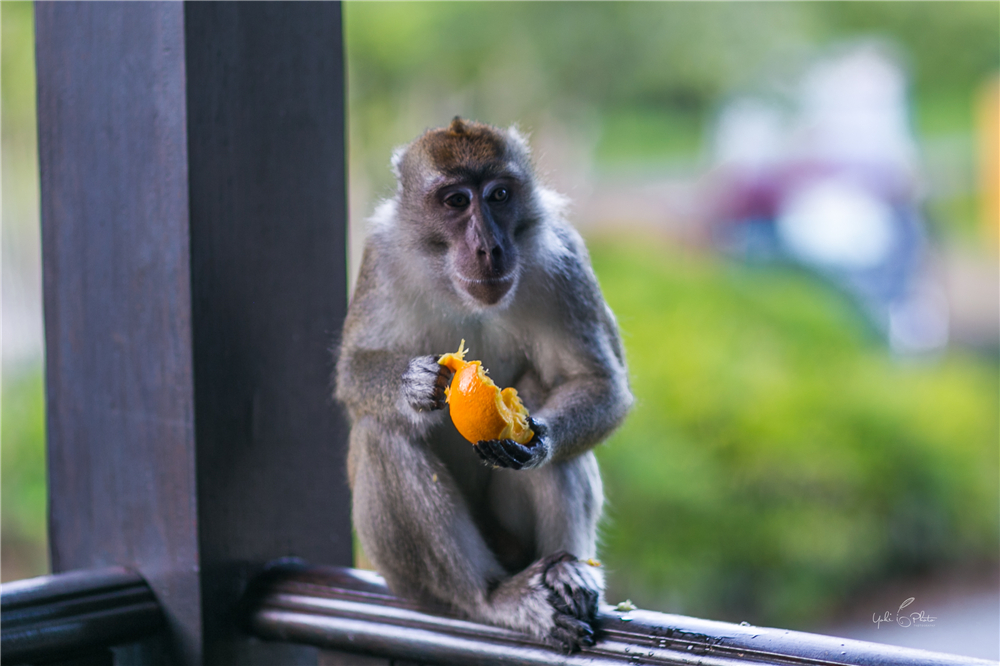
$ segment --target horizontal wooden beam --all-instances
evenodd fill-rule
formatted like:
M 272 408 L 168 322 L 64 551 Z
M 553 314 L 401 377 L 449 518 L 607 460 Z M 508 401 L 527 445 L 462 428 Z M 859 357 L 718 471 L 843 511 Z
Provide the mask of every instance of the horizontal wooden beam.
M 164 628 L 164 618 L 152 591 L 140 575 L 123 567 L 109 567 L 100 569 L 77 571 L 13 582 L 0 586 L 0 658 L 5 665 L 63 660 L 100 652 L 110 647 L 140 640 Z
M 258 581 L 247 600 L 249 629 L 264 639 L 305 643 L 329 649 L 432 664 L 519 666 L 562 664 L 569 666 L 609 666 L 621 664 L 731 666 L 744 663 L 796 665 L 909 666 L 996 666 L 995 662 L 793 631 L 727 623 L 639 610 L 620 612 L 607 605 L 600 610 L 597 645 L 569 656 L 524 634 L 462 619 L 439 608 L 430 608 L 393 596 L 376 573 L 345 568 L 284 565 L 271 569 Z

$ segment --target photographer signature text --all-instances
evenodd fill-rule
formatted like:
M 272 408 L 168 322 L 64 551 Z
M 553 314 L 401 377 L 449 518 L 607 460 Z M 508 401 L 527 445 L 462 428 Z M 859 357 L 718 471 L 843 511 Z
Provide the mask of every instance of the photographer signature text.
M 886 611 L 881 615 L 874 612 L 872 618 L 878 629 L 884 623 L 895 623 L 904 628 L 913 626 L 922 627 L 933 626 L 933 622 L 938 618 L 929 615 L 922 610 L 916 612 L 904 613 L 903 609 L 908 607 L 915 601 L 915 597 L 910 597 L 902 602 L 895 614 L 890 611 Z

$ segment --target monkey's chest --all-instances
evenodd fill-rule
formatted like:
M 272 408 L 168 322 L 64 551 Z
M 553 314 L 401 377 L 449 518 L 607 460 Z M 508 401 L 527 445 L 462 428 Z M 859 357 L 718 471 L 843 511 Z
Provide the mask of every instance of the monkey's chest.
M 454 331 L 439 343 L 440 348 L 426 353 L 442 353 L 457 350 L 459 342 L 465 340 L 466 360 L 479 360 L 491 379 L 501 388 L 515 386 L 528 367 L 528 360 L 514 333 L 498 326 L 487 326 L 480 323 L 470 323 L 465 326 L 456 326 Z

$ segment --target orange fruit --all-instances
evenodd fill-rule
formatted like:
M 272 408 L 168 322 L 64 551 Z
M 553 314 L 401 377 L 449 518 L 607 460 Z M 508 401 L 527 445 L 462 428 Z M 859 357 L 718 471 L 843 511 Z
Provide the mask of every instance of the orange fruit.
M 528 443 L 535 435 L 528 425 L 528 410 L 523 406 L 515 388 L 506 388 L 501 391 L 487 375 L 480 361 L 465 361 L 464 339 L 457 352 L 444 355 L 439 359 L 439 363 L 448 367 L 455 372 L 451 384 L 445 390 L 452 420 L 459 433 L 469 441 L 475 443 L 482 440 L 511 439 L 523 445 Z

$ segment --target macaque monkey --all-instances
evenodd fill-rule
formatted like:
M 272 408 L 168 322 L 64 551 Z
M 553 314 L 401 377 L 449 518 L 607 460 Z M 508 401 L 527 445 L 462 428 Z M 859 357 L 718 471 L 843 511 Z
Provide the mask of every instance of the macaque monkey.
M 527 632 L 571 652 L 594 643 L 593 623 L 605 582 L 596 561 L 596 531 L 604 497 L 593 448 L 621 423 L 632 403 L 623 351 L 614 316 L 603 299 L 581 237 L 563 217 L 564 200 L 536 182 L 527 141 L 517 132 L 455 118 L 448 127 L 430 130 L 394 154 L 392 164 L 399 185 L 393 197 L 381 203 L 374 216 L 339 348 L 336 395 L 352 419 L 347 472 L 353 495 L 353 521 L 364 551 L 395 593 L 446 605 L 468 618 Z M 525 446 L 508 439 L 469 443 L 453 428 L 443 393 L 453 373 L 437 362 L 442 354 L 456 349 L 462 339 L 499 387 L 514 386 L 531 414 L 535 437 Z

